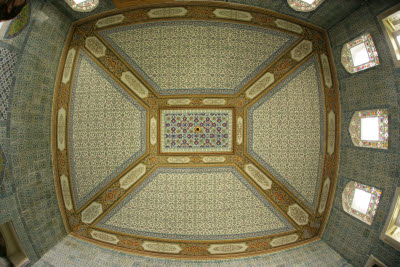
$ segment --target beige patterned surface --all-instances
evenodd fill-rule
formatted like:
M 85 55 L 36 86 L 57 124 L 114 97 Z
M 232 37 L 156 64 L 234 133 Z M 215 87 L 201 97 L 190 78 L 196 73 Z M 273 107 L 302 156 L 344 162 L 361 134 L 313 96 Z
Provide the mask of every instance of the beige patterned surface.
M 263 203 L 245 184 L 244 178 L 237 179 L 237 175 L 225 169 L 219 172 L 217 167 L 211 170 L 194 169 L 165 172 L 160 171 L 143 189 L 132 192 L 116 209 L 101 220 L 99 226 L 118 231 L 136 234 L 140 233 L 146 235 L 175 238 L 185 237 L 190 239 L 194 237 L 202 239 L 212 236 L 223 236 L 252 235 L 250 233 L 273 232 L 278 229 L 287 228 L 287 224 L 283 218 L 277 216 L 274 212 L 274 208 Z
M 101 28 L 109 26 L 118 24 L 120 23 L 124 20 L 125 16 L 122 14 L 117 14 L 119 15 L 110 16 L 105 18 L 99 19 L 96 23 L 96 27 Z
M 91 37 L 87 37 L 85 42 L 85 46 L 94 56 L 98 58 L 104 56 L 105 56 L 106 48 L 98 38 L 94 36 L 89 36 Z
M 208 250 L 211 254 L 217 254 L 236 253 L 245 251 L 248 247 L 246 244 L 247 243 L 236 243 L 234 244 L 214 244 L 209 247 Z
M 290 206 L 289 207 L 288 212 L 287 214 L 299 225 L 306 225 L 309 221 L 309 217 L 307 213 L 305 212 L 303 208 L 301 208 L 298 204 L 294 204 Z
M 66 112 L 64 108 L 60 108 L 58 112 L 57 127 L 57 143 L 58 149 L 63 152 L 66 146 Z
M 82 222 L 88 224 L 93 222 L 103 211 L 102 205 L 100 203 L 94 202 L 82 211 L 81 218 Z
M 62 78 L 62 82 L 65 84 L 69 82 L 73 69 L 73 65 L 76 53 L 76 51 L 73 47 L 72 49 L 70 49 L 67 55 L 66 61 L 65 62 L 63 74 Z
M 314 63 L 291 76 L 281 88 L 277 88 L 259 101 L 260 105 L 253 112 L 252 141 L 249 148 L 255 153 L 251 154 L 267 169 L 281 181 L 285 182 L 293 188 L 311 204 L 317 194 L 316 189 L 320 180 L 319 173 L 321 130 L 319 83 L 319 77 Z
M 144 25 L 135 25 L 102 31 L 100 33 L 130 64 L 150 85 L 162 94 L 197 93 L 231 93 L 240 89 L 239 85 L 243 86 L 248 79 L 254 76 L 260 68 L 272 60 L 277 53 L 294 41 L 296 37 L 274 31 L 230 23 L 226 23 L 194 21 L 176 21 L 169 23 L 156 23 Z
M 115 171 L 127 161 L 128 161 L 141 150 L 141 142 L 140 137 L 145 129 L 141 129 L 141 121 L 132 118 L 141 118 L 141 113 L 131 101 L 135 101 L 133 98 L 129 100 L 123 95 L 91 65 L 89 59 L 81 58 L 80 69 L 75 78 L 75 90 L 72 99 L 72 106 L 70 112 L 70 151 L 73 164 L 72 177 L 74 184 L 75 199 L 78 206 L 83 205 L 87 196 L 93 194 L 99 184 L 110 179 L 116 175 Z
M 215 9 L 213 13 L 217 18 L 221 18 L 237 20 L 245 21 L 249 21 L 254 18 L 252 16 L 249 12 L 247 12 L 229 9 Z
M 152 9 L 147 13 L 150 18 L 164 18 L 177 17 L 181 17 L 187 14 L 187 9 L 183 7 L 172 7 L 170 8 L 160 8 Z

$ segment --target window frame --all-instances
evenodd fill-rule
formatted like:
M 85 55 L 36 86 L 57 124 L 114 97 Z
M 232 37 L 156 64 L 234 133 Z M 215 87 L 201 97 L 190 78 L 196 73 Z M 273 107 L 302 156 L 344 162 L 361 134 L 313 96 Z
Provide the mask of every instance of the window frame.
M 353 116 L 350 122 L 349 129 L 350 136 L 354 145 L 358 147 L 370 148 L 387 149 L 389 148 L 389 126 L 388 109 L 375 109 L 373 110 L 368 110 L 356 111 Z M 361 139 L 361 119 L 369 117 L 377 117 L 381 118 L 379 122 L 380 124 L 380 141 L 364 140 Z
M 374 67 L 380 65 L 379 56 L 371 34 L 367 32 L 348 42 L 343 45 L 341 52 L 341 62 L 346 71 L 352 74 Z M 355 66 L 353 58 L 352 59 L 351 49 L 362 43 L 364 43 L 370 60 L 363 64 Z
M 396 41 L 395 35 L 400 35 L 400 29 L 393 29 L 391 25 L 388 23 L 388 19 L 395 14 L 395 13 L 400 12 L 400 4 L 397 4 L 391 8 L 387 10 L 386 10 L 377 16 L 377 18 L 384 34 L 386 42 L 387 42 L 394 65 L 395 68 L 400 68 L 400 42 Z
M 365 185 L 355 181 L 350 181 L 343 190 L 342 195 L 342 206 L 344 211 L 354 217 L 369 225 L 372 225 L 374 217 L 377 211 L 378 206 L 380 202 L 380 198 L 382 194 L 381 190 L 371 186 Z M 356 189 L 359 189 L 363 191 L 367 192 L 371 194 L 371 199 L 366 213 L 365 214 L 356 210 L 352 208 L 352 204 L 354 195 Z
M 395 193 L 391 206 L 390 210 L 387 216 L 386 222 L 381 233 L 380 238 L 382 241 L 390 245 L 397 250 L 400 251 L 400 237 L 398 240 L 392 236 L 392 235 L 395 230 L 400 231 L 400 226 L 396 225 L 396 221 L 398 217 L 399 215 L 400 217 L 400 187 L 397 187 Z

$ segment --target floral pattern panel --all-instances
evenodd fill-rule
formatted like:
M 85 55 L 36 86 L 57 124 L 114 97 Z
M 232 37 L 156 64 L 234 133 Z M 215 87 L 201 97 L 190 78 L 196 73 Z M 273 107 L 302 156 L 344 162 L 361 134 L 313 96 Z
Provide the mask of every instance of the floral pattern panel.
M 355 39 L 345 44 L 342 49 L 341 54 L 341 60 L 342 64 L 346 70 L 350 73 L 354 73 L 365 70 L 371 68 L 380 64 L 380 63 L 377 51 L 371 36 L 371 34 L 367 33 L 362 35 Z M 352 49 L 358 46 L 363 45 L 365 46 L 365 50 L 367 54 L 368 58 L 364 63 L 360 64 L 356 64 L 352 54 Z
M 378 189 L 352 181 L 347 184 L 342 194 L 342 203 L 344 211 L 364 222 L 371 226 L 373 221 L 373 217 L 375 216 L 378 205 L 380 201 L 380 197 L 382 193 L 382 191 Z M 363 213 L 353 208 L 353 204 L 356 189 L 361 190 L 370 194 L 371 195 L 366 213 Z
M 388 149 L 388 141 L 389 135 L 388 130 L 389 126 L 388 121 L 388 111 L 383 109 L 376 109 L 378 110 L 373 110 L 359 111 L 355 112 L 352 118 L 350 123 L 349 130 L 353 144 L 359 147 L 375 148 L 384 149 Z M 363 140 L 361 133 L 361 120 L 364 118 L 373 118 L 378 117 L 379 127 L 379 140 L 371 141 L 373 140 Z
M 314 10 L 325 0 L 288 0 L 288 3 L 290 7 L 297 11 L 304 12 L 309 12 Z

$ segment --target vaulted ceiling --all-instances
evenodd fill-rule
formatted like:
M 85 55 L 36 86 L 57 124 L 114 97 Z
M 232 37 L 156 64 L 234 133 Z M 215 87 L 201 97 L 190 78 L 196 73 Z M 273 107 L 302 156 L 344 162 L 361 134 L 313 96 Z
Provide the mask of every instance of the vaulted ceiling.
M 53 154 L 56 184 L 66 227 L 71 234 L 104 246 L 150 255 L 199 258 L 245 256 L 283 249 L 317 240 L 321 237 L 329 212 L 336 179 L 338 160 L 340 114 L 337 81 L 328 40 L 324 30 L 298 20 L 261 9 L 245 7 L 233 10 L 223 3 L 216 3 L 212 6 L 199 3 L 159 4 L 113 11 L 85 19 L 72 25 L 60 66 L 53 108 Z

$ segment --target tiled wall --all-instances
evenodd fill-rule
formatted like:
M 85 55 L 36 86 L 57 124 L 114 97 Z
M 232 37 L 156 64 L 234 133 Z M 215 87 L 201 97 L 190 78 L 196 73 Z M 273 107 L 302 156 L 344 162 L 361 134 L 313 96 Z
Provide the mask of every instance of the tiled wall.
M 327 29 L 340 21 L 350 14 L 360 6 L 366 0 L 326 0 L 312 12 L 298 12 L 292 9 L 288 4 L 287 0 L 229 0 L 226 2 L 236 3 L 260 7 L 268 9 L 300 19 L 321 27 Z
M 0 224 L 12 220 L 18 234 L 31 262 L 36 261 L 66 236 L 55 193 L 51 159 L 50 138 L 50 127 L 52 98 L 58 64 L 68 31 L 72 21 L 49 2 L 43 0 L 31 1 L 32 15 L 28 26 L 19 35 L 12 39 L 0 41 L 0 48 L 4 52 L 0 54 L 3 59 L 6 52 L 15 56 L 14 74 L 15 78 L 11 79 L 8 102 L 1 106 L 3 112 L 7 106 L 7 112 L 6 120 L 0 120 L 0 146 L 5 155 L 6 159 L 4 178 L 0 186 Z M 3 97 L 5 92 L 0 92 Z
M 270 254 L 263 256 L 232 260 L 208 261 L 194 261 L 176 260 L 160 259 L 141 256 L 137 256 L 108 249 L 93 245 L 73 237 L 67 236 L 64 240 L 48 252 L 35 266 L 40 267 L 57 266 L 61 267 L 68 266 L 72 267 L 91 266 L 100 266 L 105 267 L 112 266 L 116 267 L 121 266 L 168 266 L 181 267 L 185 266 L 208 267 L 216 266 L 221 267 L 263 266 L 273 267 L 276 266 L 282 267 L 299 266 L 310 267 L 315 266 L 319 267 L 326 266 L 338 267 L 351 266 L 323 241 L 312 243 L 308 245 L 277 253 Z
M 394 70 L 387 45 L 375 16 L 397 1 L 393 0 L 375 0 L 371 1 L 353 0 L 327 0 L 316 11 L 309 13 L 298 13 L 288 8 L 287 1 L 265 0 L 233 0 L 231 1 L 263 7 L 304 19 L 322 27 L 330 28 L 329 32 L 335 57 L 340 84 L 342 108 L 342 147 L 338 186 L 334 204 L 324 239 L 329 245 L 356 266 L 362 266 L 372 253 L 389 266 L 399 264 L 400 254 L 378 239 L 384 223 L 396 185 L 400 185 L 399 180 L 399 109 L 400 69 Z M 0 49 L 5 49 L 17 58 L 14 71 L 16 77 L 10 85 L 7 119 L 0 122 L 0 145 L 7 159 L 4 179 L 0 187 L 0 224 L 12 219 L 20 238 L 32 262 L 36 261 L 61 240 L 63 241 L 43 259 L 49 261 L 61 255 L 56 253 L 63 246 L 80 246 L 78 241 L 70 238 L 62 239 L 66 236 L 55 195 L 51 163 L 50 138 L 50 125 L 52 97 L 58 62 L 71 22 L 82 17 L 113 8 L 111 0 L 103 0 L 101 6 L 92 13 L 73 13 L 59 0 L 32 0 L 32 17 L 29 25 L 20 35 L 8 41 L 0 41 Z M 349 121 L 354 111 L 377 107 L 388 108 L 390 113 L 390 146 L 388 151 L 358 148 L 352 145 L 348 131 Z M 368 226 L 343 212 L 341 204 L 341 193 L 346 183 L 351 179 L 383 189 L 383 196 L 373 226 Z M 340 52 L 342 44 L 367 31 L 371 33 L 377 47 L 382 65 L 350 76 L 340 64 Z M 258 266 L 270 261 L 279 263 L 279 256 L 287 262 L 293 259 L 303 258 L 305 266 L 310 266 L 311 262 L 324 267 L 315 257 L 322 257 L 323 262 L 334 262 L 333 266 L 340 266 L 346 264 L 321 242 L 306 247 L 307 253 L 293 254 L 286 252 L 270 255 L 259 259 Z M 108 262 L 113 254 L 109 251 L 106 258 L 91 256 L 90 249 L 86 252 L 74 252 L 90 259 Z M 102 248 L 91 247 L 98 250 Z
M 371 253 L 389 266 L 400 266 L 400 253 L 378 239 L 384 225 L 396 187 L 400 186 L 399 175 L 400 166 L 399 111 L 400 69 L 394 69 L 388 46 L 378 23 L 376 16 L 399 1 L 376 0 L 367 2 L 345 19 L 328 30 L 334 55 L 339 80 L 342 114 L 341 155 L 339 173 L 334 204 L 323 239 L 333 248 L 355 266 L 363 266 Z M 389 150 L 384 150 L 355 147 L 352 143 L 348 129 L 351 118 L 355 111 L 375 108 L 387 108 L 389 112 Z M 343 211 L 341 195 L 346 184 L 352 180 L 379 188 L 383 193 L 373 224 L 370 226 L 349 215 Z M 366 32 L 370 32 L 377 48 L 381 62 L 379 66 L 354 74 L 348 74 L 340 62 L 340 53 L 343 45 L 347 42 Z

